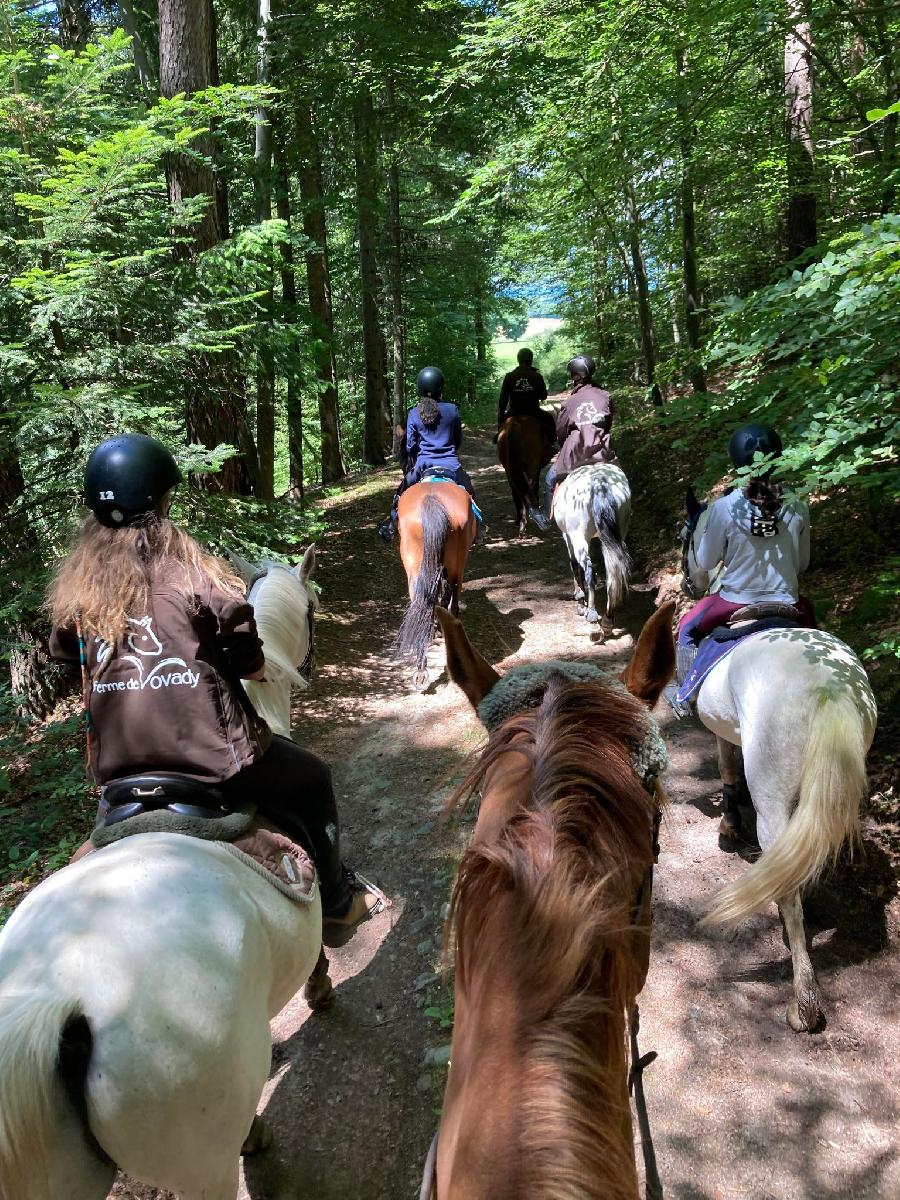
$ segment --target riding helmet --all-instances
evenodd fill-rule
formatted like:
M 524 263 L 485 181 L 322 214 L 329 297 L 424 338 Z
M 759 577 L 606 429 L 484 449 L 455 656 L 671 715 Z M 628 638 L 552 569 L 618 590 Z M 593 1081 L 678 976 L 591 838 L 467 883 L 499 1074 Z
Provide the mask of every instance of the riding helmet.
M 769 425 L 751 422 L 741 426 L 733 433 L 729 442 L 728 451 L 734 467 L 739 468 L 752 465 L 755 453 L 781 455 L 783 447 L 778 433 Z
M 577 376 L 584 376 L 587 380 L 591 379 L 596 369 L 595 360 L 589 354 L 579 354 L 570 360 L 567 366 L 568 373 L 573 379 Z
M 445 382 L 442 372 L 437 367 L 429 366 L 419 371 L 416 380 L 416 388 L 420 397 L 430 396 L 437 400 L 441 398 Z
M 182 481 L 182 474 L 169 450 L 157 440 L 143 434 L 126 434 L 107 439 L 96 447 L 90 456 L 85 469 L 84 486 L 85 501 L 101 524 L 113 528 L 134 525 L 144 516 L 157 508 L 168 491 Z

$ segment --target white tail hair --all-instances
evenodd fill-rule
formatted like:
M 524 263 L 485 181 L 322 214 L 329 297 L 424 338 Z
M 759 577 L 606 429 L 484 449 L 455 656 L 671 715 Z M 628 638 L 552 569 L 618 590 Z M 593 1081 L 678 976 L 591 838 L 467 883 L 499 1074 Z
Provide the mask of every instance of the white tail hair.
M 62 1029 L 78 1008 L 70 997 L 29 994 L 0 997 L 0 1196 L 5 1200 L 58 1200 L 50 1192 L 50 1154 L 56 1139 L 54 1116 L 57 1083 L 56 1074 Z
M 735 922 L 773 901 L 777 902 L 814 881 L 829 861 L 834 860 L 846 840 L 855 846 L 860 840 L 859 815 L 860 803 L 866 791 L 864 716 L 850 694 L 835 697 L 824 690 L 820 691 L 812 717 L 803 761 L 798 804 L 785 830 L 769 849 L 737 880 L 718 894 L 704 922 Z
M 292 689 L 306 689 L 309 685 L 297 669 L 308 645 L 308 611 L 318 609 L 318 599 L 313 588 L 306 585 L 288 568 L 272 565 L 260 584 L 254 600 L 254 615 L 263 644 L 266 663 L 266 682 L 244 680 L 244 687 L 255 709 L 276 733 L 290 737 L 290 700 Z

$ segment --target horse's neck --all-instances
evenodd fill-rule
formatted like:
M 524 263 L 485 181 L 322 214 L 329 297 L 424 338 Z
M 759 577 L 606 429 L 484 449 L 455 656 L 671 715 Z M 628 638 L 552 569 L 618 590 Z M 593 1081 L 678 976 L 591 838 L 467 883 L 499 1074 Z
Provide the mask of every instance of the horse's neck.
M 533 967 L 518 950 L 516 937 L 522 923 L 515 895 L 498 896 L 480 939 L 483 948 L 462 992 L 458 983 L 451 1069 L 441 1126 L 440 1154 L 445 1168 L 441 1194 L 452 1200 L 513 1200 L 524 1195 L 539 1195 L 546 1200 L 638 1200 L 628 1096 L 623 1014 L 599 996 L 592 998 L 573 992 L 550 1014 L 535 1012 Z

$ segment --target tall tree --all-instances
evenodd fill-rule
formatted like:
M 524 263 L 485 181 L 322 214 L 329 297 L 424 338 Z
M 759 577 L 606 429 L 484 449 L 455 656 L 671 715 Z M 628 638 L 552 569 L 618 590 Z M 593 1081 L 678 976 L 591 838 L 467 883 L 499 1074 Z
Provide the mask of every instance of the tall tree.
M 295 134 L 299 165 L 298 173 L 303 217 L 303 229 L 308 242 L 305 258 L 308 297 L 314 332 L 318 342 L 316 360 L 319 383 L 318 404 L 321 444 L 321 476 L 323 484 L 335 482 L 346 474 L 342 451 L 334 344 L 335 339 L 332 303 L 326 215 L 321 155 L 312 102 L 309 96 L 300 96 L 295 109 Z
M 263 499 L 270 500 L 274 498 L 275 443 L 275 367 L 270 341 L 264 335 L 257 353 L 256 441 L 258 458 L 257 494 Z M 256 111 L 254 153 L 254 181 L 257 221 L 261 223 L 271 220 L 272 123 L 268 105 L 259 104 Z M 257 17 L 257 84 L 264 86 L 268 83 L 268 49 L 271 0 L 258 0 Z M 273 293 L 271 285 L 264 293 L 263 300 L 268 326 L 273 324 Z
M 365 361 L 365 398 L 363 460 L 370 465 L 382 464 L 385 456 L 387 427 L 387 401 L 383 334 L 380 321 L 379 288 L 376 248 L 378 239 L 378 194 L 377 155 L 378 137 L 372 96 L 367 85 L 363 83 L 359 87 L 353 104 L 354 152 L 356 175 L 356 195 L 362 318 L 362 336 Z
M 390 142 L 387 148 L 388 190 L 387 222 L 389 238 L 390 289 L 391 293 L 393 346 L 393 395 L 392 452 L 397 453 L 400 439 L 396 429 L 406 424 L 405 377 L 405 324 L 403 282 L 403 232 L 401 216 L 400 188 L 399 148 L 396 130 L 397 117 L 393 81 L 389 76 L 385 90 L 390 126 Z
M 700 317 L 699 275 L 697 257 L 693 166 L 695 135 L 690 109 L 690 90 L 688 86 L 684 45 L 679 44 L 675 51 L 677 82 L 677 108 L 681 165 L 681 185 L 680 189 L 681 209 L 683 282 L 684 286 L 685 330 L 687 345 L 691 357 L 690 370 L 692 385 L 695 392 L 706 391 L 706 375 L 699 358 L 701 334 Z
M 786 213 L 788 254 L 791 260 L 814 246 L 817 241 L 817 224 L 813 138 L 812 131 L 813 105 L 813 87 L 810 61 L 811 25 L 806 12 L 805 0 L 788 0 L 789 26 L 784 43 L 784 94 L 787 159 L 788 204 Z

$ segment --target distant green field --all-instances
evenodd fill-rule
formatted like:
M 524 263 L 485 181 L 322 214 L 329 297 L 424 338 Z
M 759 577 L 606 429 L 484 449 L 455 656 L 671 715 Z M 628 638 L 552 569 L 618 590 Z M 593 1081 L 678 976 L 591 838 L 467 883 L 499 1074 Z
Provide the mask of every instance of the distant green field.
M 525 345 L 535 352 L 535 366 L 545 376 L 551 391 L 563 388 L 566 382 L 565 365 L 569 358 L 576 352 L 567 338 L 557 335 L 550 342 L 550 349 L 541 354 L 541 345 L 548 345 L 545 337 L 515 341 L 499 339 L 493 341 L 492 346 L 499 377 L 517 366 L 517 351 Z

